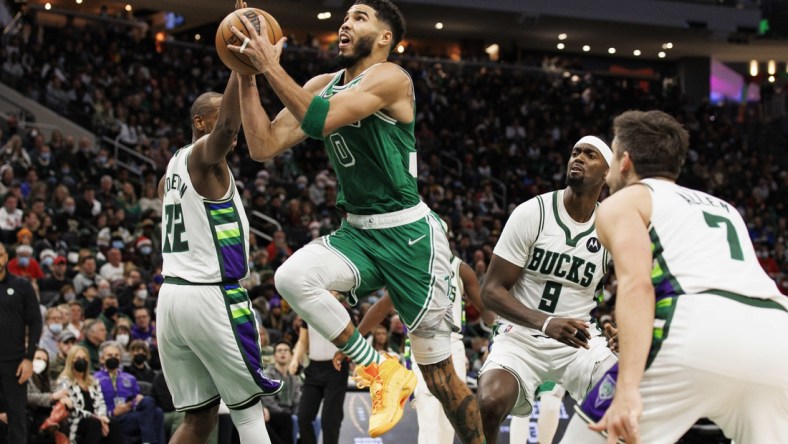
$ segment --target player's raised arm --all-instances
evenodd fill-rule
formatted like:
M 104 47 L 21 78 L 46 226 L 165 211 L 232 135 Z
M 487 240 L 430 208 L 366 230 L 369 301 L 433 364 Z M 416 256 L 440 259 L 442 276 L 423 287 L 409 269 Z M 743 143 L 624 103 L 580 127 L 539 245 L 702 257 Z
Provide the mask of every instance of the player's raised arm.
M 302 131 L 300 123 L 287 108 L 283 109 L 272 122 L 260 102 L 258 87 L 254 76 L 241 75 L 239 85 L 242 121 L 245 135 L 252 159 L 261 162 L 271 158 L 306 139 L 307 135 Z M 329 82 L 331 75 L 324 74 L 314 78 L 305 84 L 304 89 L 311 92 L 317 92 Z
M 259 34 L 267 35 L 263 22 L 258 35 L 247 18 L 241 17 L 250 33 L 251 40 L 244 49 L 244 53 L 259 71 L 265 75 L 271 86 L 293 116 L 301 123 L 301 127 L 306 135 L 320 139 L 341 127 L 365 118 L 380 110 L 386 110 L 397 120 L 412 121 L 412 82 L 404 71 L 395 65 L 384 63 L 369 68 L 375 75 L 366 76 L 357 87 L 334 96 L 330 99 L 323 98 L 297 84 L 285 71 L 279 63 L 282 41 L 273 46 L 267 38 Z M 247 37 L 235 28 L 231 29 L 241 41 Z M 228 44 L 228 49 L 240 53 L 240 46 Z M 397 118 L 410 114 L 405 120 Z M 384 41 L 380 44 L 389 44 Z
M 203 132 L 209 132 L 208 137 L 195 141 L 195 147 L 190 157 L 190 165 L 204 171 L 218 164 L 225 162 L 226 155 L 233 148 L 241 123 L 241 115 L 239 106 L 238 79 L 237 74 L 232 72 L 219 105 L 215 123 L 211 128 L 210 118 L 216 102 L 208 101 L 203 105 L 193 107 L 192 112 L 193 125 L 197 126 Z

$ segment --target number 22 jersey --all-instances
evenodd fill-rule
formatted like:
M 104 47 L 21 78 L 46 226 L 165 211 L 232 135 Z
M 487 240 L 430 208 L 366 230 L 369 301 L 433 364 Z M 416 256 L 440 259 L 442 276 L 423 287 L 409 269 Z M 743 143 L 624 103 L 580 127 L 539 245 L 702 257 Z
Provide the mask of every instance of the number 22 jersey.
M 230 185 L 223 199 L 213 200 L 204 198 L 194 189 L 188 170 L 188 158 L 194 147 L 193 143 L 178 150 L 168 164 L 165 177 L 162 217 L 162 236 L 163 276 L 183 279 L 190 282 L 207 284 L 241 280 L 248 274 L 249 240 L 249 229 L 245 212 L 233 175 L 229 171 Z

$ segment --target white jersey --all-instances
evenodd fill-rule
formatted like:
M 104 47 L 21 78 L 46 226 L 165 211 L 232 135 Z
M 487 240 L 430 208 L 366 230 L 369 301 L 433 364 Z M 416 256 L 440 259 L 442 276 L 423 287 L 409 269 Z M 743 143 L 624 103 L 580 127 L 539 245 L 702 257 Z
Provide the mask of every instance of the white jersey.
M 452 307 L 451 312 L 454 325 L 462 329 L 464 326 L 463 305 L 464 289 L 464 285 L 460 275 L 460 267 L 462 263 L 461 259 L 455 256 L 452 256 L 451 261 L 451 271 L 450 290 L 449 294 L 452 301 Z M 452 332 L 450 337 L 454 340 L 462 340 L 462 331 L 458 332 Z
M 517 300 L 530 309 L 536 309 L 554 316 L 578 318 L 590 321 L 590 313 L 596 307 L 595 294 L 602 278 L 607 271 L 608 254 L 597 238 L 594 224 L 595 212 L 586 223 L 577 223 L 568 214 L 563 203 L 564 189 L 535 197 L 518 206 L 509 218 L 494 250 L 494 254 L 522 268 L 521 276 L 509 291 Z M 503 323 L 508 321 L 505 313 L 499 313 Z
M 750 239 L 747 227 L 736 208 L 722 200 L 705 193 L 685 188 L 668 181 L 655 179 L 645 179 L 640 182 L 650 190 L 652 197 L 652 214 L 649 229 L 653 254 L 652 280 L 657 300 L 682 294 L 715 293 L 721 292 L 758 299 L 772 299 L 788 308 L 788 302 L 760 265 Z
M 163 205 L 162 236 L 163 276 L 178 278 L 194 283 L 216 283 L 241 280 L 248 274 L 249 234 L 245 211 L 233 177 L 230 172 L 230 186 L 224 198 L 216 201 L 207 199 L 198 194 L 190 179 L 187 166 L 187 160 L 193 149 L 193 144 L 178 150 L 168 164 L 165 179 Z

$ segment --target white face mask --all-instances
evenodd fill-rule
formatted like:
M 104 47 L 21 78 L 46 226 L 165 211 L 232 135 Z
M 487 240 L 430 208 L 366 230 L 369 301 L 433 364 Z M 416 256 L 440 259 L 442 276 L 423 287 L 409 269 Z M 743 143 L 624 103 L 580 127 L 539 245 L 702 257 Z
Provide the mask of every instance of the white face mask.
M 118 343 L 124 347 L 128 345 L 130 338 L 128 334 L 118 334 L 115 339 Z
M 139 290 L 135 292 L 135 296 L 140 299 L 142 300 L 146 300 L 148 295 L 147 290 L 146 290 L 142 289 L 144 290 Z
M 34 374 L 41 374 L 45 369 L 47 365 L 46 361 L 45 361 L 41 359 L 34 359 L 32 365 Z

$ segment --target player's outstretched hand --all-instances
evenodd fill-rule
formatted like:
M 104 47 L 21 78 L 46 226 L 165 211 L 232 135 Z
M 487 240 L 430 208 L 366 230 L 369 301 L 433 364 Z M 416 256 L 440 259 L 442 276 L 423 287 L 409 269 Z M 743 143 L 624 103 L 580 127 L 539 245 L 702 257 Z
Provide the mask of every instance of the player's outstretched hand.
M 247 17 L 241 16 L 240 18 L 249 34 L 249 42 L 242 51 L 242 46 L 236 45 L 227 45 L 227 49 L 248 56 L 251 62 L 259 72 L 264 73 L 268 72 L 271 68 L 279 64 L 279 60 L 287 37 L 282 37 L 276 44 L 272 44 L 268 38 L 268 32 L 265 19 L 259 17 L 260 30 L 259 34 Z M 238 28 L 232 25 L 231 30 L 239 40 L 240 42 L 244 42 L 247 38 Z
M 590 326 L 588 323 L 582 320 L 573 318 L 552 318 L 547 325 L 546 333 L 548 336 L 574 348 L 589 348 L 588 344 L 588 340 L 591 336 L 588 330 Z
M 607 444 L 616 444 L 620 438 L 628 444 L 640 444 L 639 429 L 639 420 L 642 413 L 642 401 L 638 389 L 624 391 L 617 387 L 614 399 L 610 406 L 601 420 L 596 423 L 589 424 L 589 429 L 599 432 L 607 432 Z

